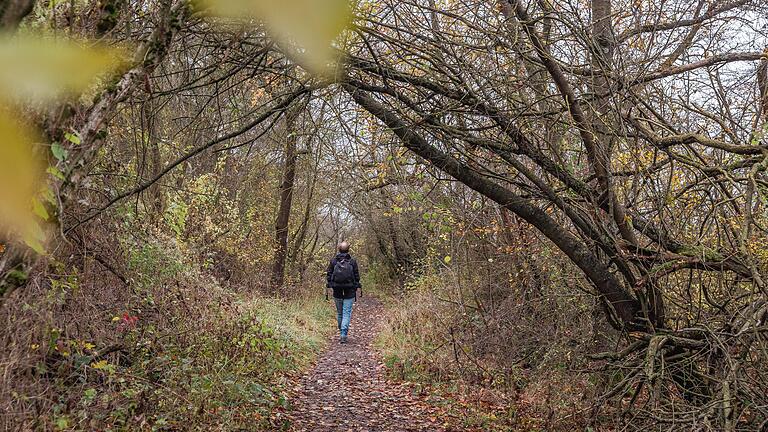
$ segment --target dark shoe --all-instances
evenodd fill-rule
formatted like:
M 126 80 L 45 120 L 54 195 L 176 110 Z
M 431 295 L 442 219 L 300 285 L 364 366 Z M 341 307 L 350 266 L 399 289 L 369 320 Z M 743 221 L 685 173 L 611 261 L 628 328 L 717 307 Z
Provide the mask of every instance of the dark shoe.
M 340 343 L 345 344 L 347 343 L 347 336 L 342 336 L 340 342 Z

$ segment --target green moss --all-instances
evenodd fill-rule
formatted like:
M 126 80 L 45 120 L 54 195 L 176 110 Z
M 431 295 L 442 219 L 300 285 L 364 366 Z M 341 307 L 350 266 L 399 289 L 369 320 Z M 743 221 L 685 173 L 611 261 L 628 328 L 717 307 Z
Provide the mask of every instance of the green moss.
M 649 274 L 653 275 L 657 273 L 666 271 L 666 270 L 671 268 L 677 263 L 674 261 L 669 261 L 653 267 L 649 272 Z
M 677 252 L 681 255 L 691 257 L 700 258 L 709 261 L 723 261 L 724 259 L 721 254 L 713 249 L 702 246 L 690 246 L 690 245 L 682 248 Z

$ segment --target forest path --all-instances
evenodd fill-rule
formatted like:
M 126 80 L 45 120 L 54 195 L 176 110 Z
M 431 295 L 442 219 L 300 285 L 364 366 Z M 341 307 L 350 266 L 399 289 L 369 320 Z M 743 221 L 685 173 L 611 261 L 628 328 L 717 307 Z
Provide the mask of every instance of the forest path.
M 327 351 L 322 354 L 314 368 L 303 376 L 293 400 L 293 409 L 288 415 L 291 420 L 290 431 L 447 431 L 434 414 L 435 409 L 411 392 L 407 386 L 389 381 L 383 375 L 384 366 L 372 345 L 380 329 L 384 308 L 377 299 L 366 296 L 359 299 L 354 306 L 348 344 L 338 344 L 338 334 L 334 336 Z

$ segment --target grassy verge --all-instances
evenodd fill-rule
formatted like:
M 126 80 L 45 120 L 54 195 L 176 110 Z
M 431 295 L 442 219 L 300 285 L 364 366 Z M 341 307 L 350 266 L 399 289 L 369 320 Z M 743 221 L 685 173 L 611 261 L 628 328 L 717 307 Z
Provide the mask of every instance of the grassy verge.
M 231 307 L 213 312 L 215 318 L 190 323 L 181 318 L 177 328 L 160 331 L 138 326 L 125 335 L 125 344 L 131 347 L 122 354 L 109 360 L 91 362 L 81 368 L 82 386 L 69 386 L 70 392 L 80 392 L 80 398 L 69 398 L 68 404 L 72 409 L 53 414 L 49 421 L 58 429 L 164 430 L 208 430 L 214 428 L 221 430 L 271 430 L 284 427 L 281 420 L 273 415 L 275 408 L 286 407 L 286 393 L 290 384 L 310 363 L 325 341 L 323 329 L 328 328 L 328 308 L 318 301 L 293 302 L 270 299 L 237 299 Z

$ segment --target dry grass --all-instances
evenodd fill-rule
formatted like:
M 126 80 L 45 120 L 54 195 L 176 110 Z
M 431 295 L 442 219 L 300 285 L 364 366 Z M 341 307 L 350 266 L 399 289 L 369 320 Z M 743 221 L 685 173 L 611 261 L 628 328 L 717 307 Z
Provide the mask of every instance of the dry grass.
M 433 275 L 421 277 L 411 283 L 406 294 L 384 296 L 387 313 L 377 345 L 393 378 L 414 383 L 415 390 L 440 395 L 452 414 L 463 421 L 463 426 L 469 430 L 571 430 L 585 427 L 596 388 L 590 381 L 588 373 L 575 370 L 583 367 L 583 349 L 589 345 L 589 315 L 579 318 L 579 299 L 545 296 L 521 304 L 519 293 L 494 293 L 496 300 L 495 308 L 482 311 L 477 307 L 476 295 L 466 288 L 464 298 L 458 296 L 448 277 Z M 558 315 L 550 315 L 549 324 L 542 324 L 540 317 L 556 310 Z M 574 329 L 587 326 L 583 333 Z M 479 298 L 480 304 L 487 304 L 483 298 Z M 587 335 L 576 339 L 575 334 Z

